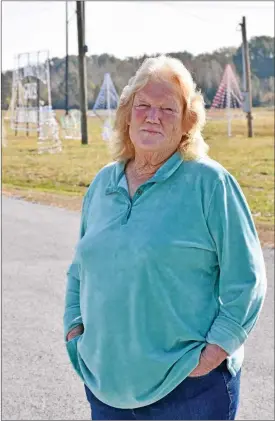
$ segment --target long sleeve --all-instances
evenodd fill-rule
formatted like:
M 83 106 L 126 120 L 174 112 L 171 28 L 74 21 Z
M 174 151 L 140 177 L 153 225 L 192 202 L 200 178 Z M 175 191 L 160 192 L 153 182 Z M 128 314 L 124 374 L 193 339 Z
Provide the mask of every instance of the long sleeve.
M 244 343 L 258 319 L 263 304 L 266 291 L 266 276 L 265 265 L 262 251 L 251 213 L 244 195 L 239 185 L 233 176 L 228 173 L 224 178 L 217 181 L 210 203 L 207 218 L 208 229 L 216 245 L 219 265 L 219 287 L 220 307 L 219 312 L 212 325 L 206 338 L 207 343 L 217 344 L 230 355 Z
M 68 269 L 67 274 L 67 281 L 65 299 L 65 310 L 63 319 L 64 331 L 64 337 L 66 338 L 67 333 L 74 327 L 80 324 L 82 324 L 82 320 L 80 308 L 79 291 L 80 293 L 80 284 L 79 265 L 76 254 L 75 254 L 74 258 Z M 86 228 L 86 219 L 88 203 L 89 199 L 88 200 L 89 189 L 85 195 L 83 201 L 82 206 L 80 226 L 80 231 L 79 240 L 84 236 Z

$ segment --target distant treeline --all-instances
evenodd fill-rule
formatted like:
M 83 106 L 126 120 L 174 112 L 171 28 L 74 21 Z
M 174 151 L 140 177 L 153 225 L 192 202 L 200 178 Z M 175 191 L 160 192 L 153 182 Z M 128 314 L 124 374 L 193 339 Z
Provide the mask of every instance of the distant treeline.
M 187 51 L 167 54 L 181 60 L 192 74 L 194 79 L 204 96 L 206 106 L 210 106 L 220 83 L 226 64 L 231 64 L 237 76 L 241 90 L 242 88 L 242 52 L 241 47 L 222 48 L 211 53 L 206 53 L 195 56 Z M 274 38 L 266 36 L 252 37 L 249 43 L 252 83 L 253 107 L 274 105 Z M 122 60 L 107 54 L 87 56 L 87 73 L 88 107 L 92 108 L 98 94 L 104 78 L 104 73 L 109 72 L 119 94 L 147 56 L 137 57 L 132 57 Z M 51 58 L 50 72 L 53 109 L 65 109 L 65 58 L 55 58 Z M 79 108 L 78 56 L 72 55 L 69 58 L 69 108 Z M 3 108 L 8 108 L 11 99 L 12 83 L 12 71 L 2 72 L 2 86 L 1 99 Z

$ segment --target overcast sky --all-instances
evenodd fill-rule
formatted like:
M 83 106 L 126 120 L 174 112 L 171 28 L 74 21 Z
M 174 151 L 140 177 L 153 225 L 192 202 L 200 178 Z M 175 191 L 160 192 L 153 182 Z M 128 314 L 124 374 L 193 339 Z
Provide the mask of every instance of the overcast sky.
M 164 2 L 156 1 L 117 1 L 108 2 L 86 1 L 86 42 L 88 46 L 88 55 L 108 53 L 121 58 L 128 56 L 138 56 L 144 54 L 175 52 L 187 50 L 195 55 L 204 52 L 209 52 L 222 47 L 239 46 L 241 42 L 241 34 L 239 24 L 245 15 L 247 20 L 247 37 L 265 35 L 274 36 L 274 1 L 233 1 L 229 2 L 221 1 L 212 2 L 204 1 Z M 48 49 L 51 57 L 65 57 L 65 1 L 8 1 L 2 0 L 2 70 L 13 69 L 14 55 L 21 53 Z M 77 34 L 75 10 L 76 1 L 69 1 L 69 54 L 77 54 Z

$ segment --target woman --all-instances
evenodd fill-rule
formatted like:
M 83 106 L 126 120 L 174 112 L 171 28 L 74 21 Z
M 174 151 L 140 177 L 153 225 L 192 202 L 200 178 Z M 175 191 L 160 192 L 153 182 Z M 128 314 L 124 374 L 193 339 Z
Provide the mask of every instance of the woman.
M 243 346 L 260 313 L 266 290 L 265 266 L 258 236 L 245 198 L 236 180 L 225 168 L 207 156 L 208 147 L 200 134 L 206 118 L 202 95 L 198 92 L 190 74 L 180 61 L 164 56 L 146 60 L 122 92 L 116 116 L 114 136 L 111 145 L 115 161 L 99 171 L 84 197 L 81 222 L 81 232 L 74 259 L 69 267 L 64 319 L 66 346 L 73 366 L 85 384 L 86 394 L 91 406 L 93 419 L 168 419 L 195 420 L 234 419 L 239 403 L 240 374 L 244 353 Z

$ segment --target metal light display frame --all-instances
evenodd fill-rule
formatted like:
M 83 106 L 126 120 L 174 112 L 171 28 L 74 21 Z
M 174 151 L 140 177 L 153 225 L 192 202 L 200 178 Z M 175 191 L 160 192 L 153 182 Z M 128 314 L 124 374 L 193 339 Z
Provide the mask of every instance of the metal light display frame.
M 6 147 L 7 145 L 7 141 L 6 130 L 4 124 L 4 122 L 2 122 L 1 135 L 1 143 L 2 147 Z
M 104 141 L 109 141 L 112 134 L 115 112 L 118 105 L 119 97 L 116 90 L 110 75 L 110 73 L 105 73 L 103 82 L 96 100 L 92 109 L 93 113 L 103 122 L 102 131 L 102 137 Z
M 215 111 L 218 110 L 225 109 L 226 111 L 227 127 L 228 137 L 231 137 L 232 133 L 231 126 L 233 118 L 238 119 L 243 119 L 245 116 L 243 112 L 243 107 L 244 95 L 241 91 L 236 77 L 230 64 L 227 64 L 225 68 L 221 82 L 211 105 L 208 115 L 208 119 L 224 119 L 224 116 L 215 115 Z
M 46 105 L 48 110 L 52 108 L 50 83 L 49 50 L 39 50 L 41 51 L 23 53 L 16 55 L 13 74 L 11 109 L 11 128 L 15 130 L 15 135 L 19 131 L 25 131 L 27 136 L 31 132 L 35 132 L 39 133 L 41 109 L 42 105 Z
M 62 143 L 59 136 L 59 126 L 55 117 L 54 111 L 50 108 L 47 114 L 46 106 L 42 112 L 41 110 L 41 116 L 39 129 L 38 148 L 38 154 L 47 153 L 55 153 L 62 152 Z
M 58 125 L 52 107 L 50 80 L 50 65 L 49 50 L 38 50 L 40 51 L 22 53 L 15 56 L 15 62 L 13 74 L 12 95 L 10 106 L 11 117 L 10 118 L 10 126 L 15 132 L 15 136 L 19 132 L 25 132 L 26 136 L 35 131 L 38 136 L 38 141 L 39 153 L 46 152 L 58 151 L 62 150 L 59 134 Z M 44 141 L 44 146 L 41 145 Z
M 77 109 L 72 109 L 68 111 L 68 114 L 63 115 L 60 120 L 63 134 L 63 138 L 68 139 L 80 140 L 81 138 L 81 114 L 79 110 Z

